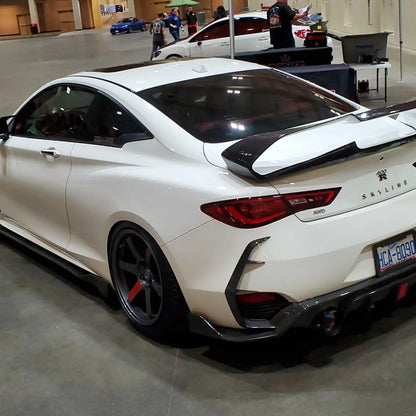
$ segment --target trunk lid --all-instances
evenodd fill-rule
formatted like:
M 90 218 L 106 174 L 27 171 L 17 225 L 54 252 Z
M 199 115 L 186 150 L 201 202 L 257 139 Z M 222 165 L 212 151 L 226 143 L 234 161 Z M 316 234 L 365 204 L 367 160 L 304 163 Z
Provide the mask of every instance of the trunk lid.
M 296 214 L 302 221 L 310 221 L 350 211 L 384 201 L 410 191 L 416 188 L 416 129 L 404 122 L 415 122 L 414 110 L 408 114 L 401 114 L 397 117 L 401 122 L 391 117 L 368 117 L 368 121 L 360 120 L 352 114 L 335 120 L 306 128 L 276 137 L 277 133 L 273 133 L 252 139 L 252 143 L 245 148 L 237 143 L 237 155 L 230 155 L 231 144 L 205 145 L 205 155 L 210 162 L 219 166 L 226 166 L 235 173 L 270 183 L 278 193 L 294 193 L 342 187 L 341 191 L 331 205 L 320 208 L 303 211 Z M 243 158 L 247 155 L 253 156 L 250 163 Z M 244 144 L 244 138 L 239 144 Z

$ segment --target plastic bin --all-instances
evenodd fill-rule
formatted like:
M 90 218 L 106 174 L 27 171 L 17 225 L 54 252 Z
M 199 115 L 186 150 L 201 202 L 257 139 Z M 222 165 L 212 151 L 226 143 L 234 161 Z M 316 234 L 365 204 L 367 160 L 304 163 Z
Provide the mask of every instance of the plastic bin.
M 38 31 L 38 27 L 36 23 L 34 23 L 30 25 L 30 28 L 31 34 L 36 34 L 40 33 Z
M 387 44 L 387 37 L 392 32 L 382 32 L 380 33 L 349 35 L 341 37 L 332 36 L 342 42 L 342 46 L 343 58 L 345 63 L 358 63 L 370 61 L 370 62 L 376 58 L 386 58 Z

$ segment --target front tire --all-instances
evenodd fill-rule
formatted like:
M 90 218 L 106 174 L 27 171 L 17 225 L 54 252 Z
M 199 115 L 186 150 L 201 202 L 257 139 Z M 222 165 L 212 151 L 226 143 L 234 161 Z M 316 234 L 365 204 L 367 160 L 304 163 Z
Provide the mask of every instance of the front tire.
M 124 223 L 117 226 L 112 235 L 109 247 L 109 254 L 110 266 L 113 283 L 121 305 L 127 316 L 138 329 L 147 336 L 158 338 L 168 338 L 187 331 L 187 309 L 186 304 L 173 272 L 161 249 L 150 235 L 142 229 L 132 224 Z
M 170 55 L 165 59 L 170 60 L 177 60 L 182 58 L 182 56 L 178 55 Z

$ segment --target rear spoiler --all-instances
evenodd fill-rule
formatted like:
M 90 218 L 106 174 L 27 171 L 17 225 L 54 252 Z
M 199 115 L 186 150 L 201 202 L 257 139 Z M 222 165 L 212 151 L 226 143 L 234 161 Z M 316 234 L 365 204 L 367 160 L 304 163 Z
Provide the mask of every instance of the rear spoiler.
M 416 140 L 416 134 L 379 145 L 363 149 L 359 148 L 355 142 L 350 143 L 335 149 L 329 152 L 303 162 L 265 174 L 261 174 L 255 171 L 253 167 L 256 161 L 266 150 L 283 137 L 302 131 L 307 130 L 315 126 L 303 126 L 280 131 L 255 135 L 242 139 L 222 152 L 222 156 L 229 170 L 239 175 L 260 180 L 272 180 L 286 175 L 292 173 L 320 166 L 326 166 L 361 157 L 387 149 L 396 147 L 412 141 Z M 353 116 L 361 122 L 363 122 L 386 116 L 393 116 L 401 112 L 416 109 L 416 100 L 377 109 L 370 110 L 357 114 L 347 114 L 341 117 Z M 334 120 L 331 119 L 319 125 L 330 123 Z
M 392 116 L 401 112 L 411 110 L 416 108 L 416 100 L 406 102 L 402 103 L 379 108 L 377 109 L 369 110 L 363 113 L 355 114 L 356 118 L 361 121 L 366 121 L 374 119 L 385 116 Z

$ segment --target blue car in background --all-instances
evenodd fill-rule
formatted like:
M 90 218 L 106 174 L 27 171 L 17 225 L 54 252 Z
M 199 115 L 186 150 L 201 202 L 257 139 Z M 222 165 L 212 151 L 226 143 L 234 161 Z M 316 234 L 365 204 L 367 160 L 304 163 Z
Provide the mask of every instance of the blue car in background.
M 146 25 L 144 21 L 135 17 L 131 17 L 127 18 L 124 18 L 120 20 L 115 24 L 112 25 L 110 29 L 111 34 L 114 35 L 118 33 L 129 33 L 133 31 L 145 31 L 146 29 Z

